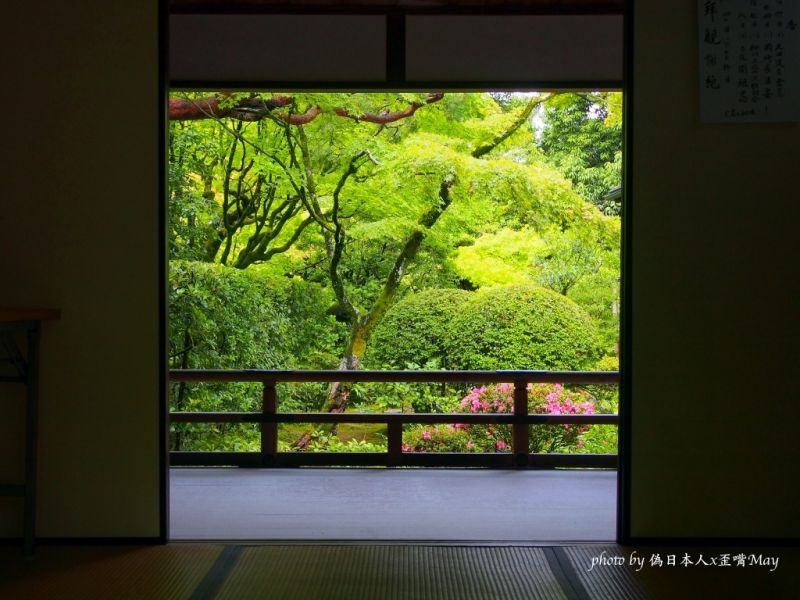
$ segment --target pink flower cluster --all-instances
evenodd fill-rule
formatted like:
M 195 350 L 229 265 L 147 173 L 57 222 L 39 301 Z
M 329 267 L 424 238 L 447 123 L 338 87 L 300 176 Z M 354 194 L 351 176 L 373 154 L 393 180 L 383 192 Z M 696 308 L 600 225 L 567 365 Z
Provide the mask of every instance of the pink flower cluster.
M 473 388 L 461 401 L 460 406 L 462 410 L 468 410 L 473 413 L 484 412 L 491 412 L 495 413 L 508 412 L 512 412 L 513 408 L 513 386 L 507 383 L 503 383 L 495 386 L 482 386 L 477 388 Z
M 527 385 L 528 399 L 528 412 L 532 414 L 574 415 L 583 414 L 594 414 L 595 406 L 586 392 L 569 390 L 560 384 L 539 383 Z M 462 399 L 459 406 L 461 411 L 475 413 L 512 413 L 514 405 L 514 387 L 510 382 L 473 388 Z M 564 424 L 557 428 L 545 427 L 533 428 L 531 436 L 532 448 L 542 447 L 550 451 L 555 448 L 576 444 L 579 449 L 584 443 L 577 438 L 588 430 L 588 426 Z M 460 425 L 470 436 L 468 450 L 478 446 L 485 451 L 503 451 L 510 447 L 510 429 L 506 427 L 474 425 L 470 426 Z M 484 432 L 485 441 L 480 441 L 484 436 L 478 436 Z
M 562 414 L 594 414 L 594 404 L 590 401 L 580 401 L 578 397 L 569 392 L 560 384 L 543 384 L 528 385 L 530 412 L 535 413 Z M 513 412 L 514 396 L 513 386 L 507 382 L 493 386 L 483 386 L 474 388 L 460 401 L 460 408 L 466 412 L 477 413 L 482 412 L 486 413 Z M 542 399 L 542 392 L 547 392 Z
M 564 393 L 564 388 L 559 384 L 555 384 L 552 391 L 545 396 L 546 403 L 544 408 L 548 414 L 594 414 L 594 405 L 591 401 L 580 402 L 574 401 L 570 395 Z
M 467 425 L 460 422 L 448 425 L 428 426 L 414 430 L 407 443 L 403 445 L 403 452 L 471 451 L 488 452 L 508 452 L 511 447 L 511 428 L 507 425 Z M 561 384 L 528 384 L 528 413 L 535 414 L 570 415 L 594 414 L 595 406 L 591 397 L 585 391 L 566 389 Z M 512 413 L 514 405 L 514 385 L 507 383 L 472 388 L 459 403 L 459 411 L 474 413 Z M 530 436 L 531 452 L 552 452 L 559 448 L 582 447 L 584 442 L 578 438 L 590 428 L 585 425 L 562 424 L 532 427 Z

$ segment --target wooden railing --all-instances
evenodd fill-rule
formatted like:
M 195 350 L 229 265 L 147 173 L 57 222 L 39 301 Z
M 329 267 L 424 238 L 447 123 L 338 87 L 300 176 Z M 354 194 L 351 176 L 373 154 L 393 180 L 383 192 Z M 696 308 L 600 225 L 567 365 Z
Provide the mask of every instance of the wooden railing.
M 590 384 L 619 384 L 619 372 L 491 371 L 338 371 L 218 370 L 170 370 L 170 382 L 260 382 L 262 386 L 262 410 L 258 412 L 172 412 L 170 418 L 172 423 L 260 423 L 260 452 L 219 452 L 171 451 L 170 458 L 172 466 L 232 466 L 255 467 L 340 466 L 409 466 L 575 468 L 616 468 L 617 454 L 530 454 L 529 449 L 529 425 L 588 425 L 593 424 L 618 425 L 618 414 L 528 414 L 528 383 Z M 359 382 L 482 383 L 512 383 L 514 387 L 514 413 L 284 413 L 278 412 L 277 384 L 287 382 L 337 382 Z M 278 452 L 278 423 L 383 423 L 387 425 L 387 452 Z M 512 453 L 475 453 L 403 452 L 403 424 L 508 424 L 512 429 Z

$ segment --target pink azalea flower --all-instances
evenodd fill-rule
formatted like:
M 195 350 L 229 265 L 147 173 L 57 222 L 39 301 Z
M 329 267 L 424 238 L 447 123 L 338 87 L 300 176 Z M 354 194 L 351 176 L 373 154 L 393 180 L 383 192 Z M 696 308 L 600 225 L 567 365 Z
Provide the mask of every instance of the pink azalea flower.
M 497 449 L 502 451 L 503 450 L 506 448 L 506 444 L 504 441 L 500 440 L 496 442 L 496 447 Z
M 426 440 L 430 440 L 431 438 L 431 433 L 428 431 L 424 431 L 422 434 L 422 438 Z

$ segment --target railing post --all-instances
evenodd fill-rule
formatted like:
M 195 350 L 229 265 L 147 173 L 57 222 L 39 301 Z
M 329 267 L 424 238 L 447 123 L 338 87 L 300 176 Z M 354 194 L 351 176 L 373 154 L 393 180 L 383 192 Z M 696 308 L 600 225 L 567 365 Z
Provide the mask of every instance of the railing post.
M 262 466 L 275 466 L 278 448 L 277 422 L 262 422 L 260 426 L 261 456 Z M 276 386 L 274 381 L 263 381 L 262 406 L 262 415 L 275 415 L 277 411 L 277 395 Z
M 513 452 L 515 464 L 520 467 L 528 466 L 529 446 L 529 424 L 522 419 L 528 415 L 528 400 L 527 381 L 522 381 L 518 380 L 514 382 L 514 414 L 515 420 L 512 426 L 512 451 Z
M 387 424 L 387 440 L 388 466 L 399 466 L 402 462 L 402 442 L 403 424 L 399 421 L 389 421 Z

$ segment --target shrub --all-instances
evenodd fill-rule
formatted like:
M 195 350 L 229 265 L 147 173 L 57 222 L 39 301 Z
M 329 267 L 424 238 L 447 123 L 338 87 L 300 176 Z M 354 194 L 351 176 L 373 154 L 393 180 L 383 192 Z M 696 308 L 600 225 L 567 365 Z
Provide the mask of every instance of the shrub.
M 559 384 L 540 384 L 528 384 L 528 412 L 534 414 L 593 414 L 595 410 L 594 402 L 588 393 L 576 390 L 568 390 Z M 580 447 L 579 437 L 588 431 L 589 426 L 566 424 L 562 425 L 532 425 L 529 440 L 529 452 L 553 452 Z M 514 388 L 509 383 L 472 388 L 469 394 L 462 399 L 460 410 L 464 412 L 479 413 L 513 413 L 513 400 Z M 473 426 L 466 426 L 466 430 L 483 451 L 493 451 L 500 442 L 504 448 L 511 446 L 511 428 L 507 426 Z
M 274 275 L 268 279 L 274 301 L 279 303 L 285 313 L 289 326 L 285 349 L 288 358 L 287 368 L 302 369 L 332 369 L 338 366 L 344 340 L 347 334 L 347 325 L 338 321 L 327 311 L 333 300 L 333 291 L 314 282 L 305 281 L 298 277 L 288 278 Z
M 473 451 L 475 444 L 470 439 L 469 435 L 462 425 L 442 424 L 444 425 L 419 426 L 405 430 L 403 438 L 403 451 L 412 452 L 466 452 Z
M 170 336 L 171 366 L 191 368 L 274 368 L 285 364 L 287 357 L 282 350 L 287 344 L 288 321 L 279 304 L 273 301 L 269 284 L 265 279 L 250 272 L 231 268 L 216 264 L 181 261 L 171 261 L 169 277 Z
M 449 367 L 456 369 L 516 369 L 579 370 L 592 365 L 599 353 L 599 344 L 595 327 L 590 317 L 577 305 L 566 297 L 540 287 L 528 286 L 509 286 L 489 289 L 478 293 L 458 311 L 448 326 L 445 346 Z
M 342 440 L 335 434 L 331 434 L 321 430 L 317 430 L 312 433 L 310 442 L 305 451 L 310 452 L 355 452 L 359 453 L 380 452 L 386 452 L 387 446 L 385 436 L 377 436 L 379 441 L 369 441 L 365 439 L 359 439 L 353 438 L 346 440 Z M 284 448 L 278 448 L 282 451 L 292 450 L 292 448 L 287 444 Z
M 609 414 L 618 412 L 619 400 L 619 386 L 616 384 L 592 384 L 584 387 L 596 400 L 597 412 Z M 597 362 L 593 369 L 600 371 L 619 371 L 619 359 L 615 356 L 605 356 Z
M 169 277 L 169 320 L 170 368 L 280 368 L 288 358 L 282 349 L 286 346 L 287 320 L 278 303 L 271 300 L 271 290 L 264 278 L 248 272 L 214 264 L 183 261 L 171 261 Z M 170 410 L 187 411 L 255 411 L 260 403 L 260 384 L 195 384 L 182 383 L 171 386 Z M 206 444 L 214 444 L 213 427 L 176 424 L 172 426 L 173 449 L 207 449 Z M 229 435 L 235 442 L 247 445 L 257 440 L 257 429 L 251 427 Z
M 344 327 L 324 312 L 330 301 L 330 292 L 317 284 L 275 275 L 258 268 L 240 270 L 213 263 L 174 260 L 170 262 L 169 285 L 170 337 L 170 368 L 230 369 L 261 368 L 335 368 Z M 181 411 L 250 411 L 260 409 L 261 384 L 190 384 L 182 383 L 171 387 L 171 409 Z M 327 384 L 280 384 L 280 410 L 318 410 L 326 398 Z M 209 426 L 177 425 L 173 425 L 173 447 L 185 449 L 220 449 Z M 257 427 L 229 435 L 245 444 L 257 444 Z
M 511 427 L 504 425 L 476 425 L 454 424 L 448 425 L 418 427 L 406 432 L 404 450 L 422 452 L 438 451 L 443 452 L 510 452 L 512 439 Z M 568 390 L 559 384 L 528 384 L 528 412 L 535 414 L 593 414 L 595 407 L 591 396 L 584 391 Z M 575 451 L 583 447 L 582 436 L 590 431 L 590 426 L 565 424 L 561 425 L 536 425 L 532 427 L 529 439 L 529 451 L 533 453 Z M 513 413 L 513 399 L 514 389 L 511 384 L 503 383 L 474 388 L 463 398 L 458 408 L 459 412 L 482 413 Z
M 372 412 L 384 412 L 388 410 L 400 410 L 404 412 L 452 412 L 457 405 L 464 393 L 464 386 L 460 384 L 388 382 L 375 382 L 373 383 L 354 383 L 351 388 L 350 403 L 353 407 L 361 411 Z M 409 364 L 408 369 L 416 369 L 415 365 Z
M 403 368 L 410 364 L 451 368 L 445 350 L 445 340 L 448 324 L 462 307 L 472 298 L 473 293 L 458 289 L 427 289 L 408 295 L 393 306 L 372 334 L 367 351 L 367 363 L 377 365 L 386 365 Z

